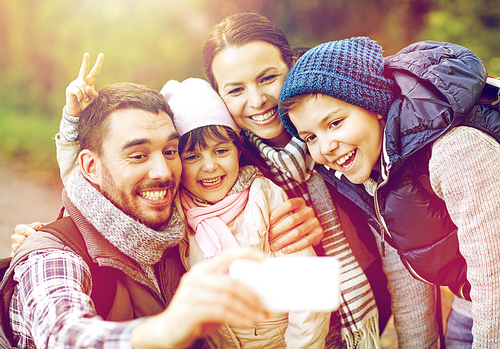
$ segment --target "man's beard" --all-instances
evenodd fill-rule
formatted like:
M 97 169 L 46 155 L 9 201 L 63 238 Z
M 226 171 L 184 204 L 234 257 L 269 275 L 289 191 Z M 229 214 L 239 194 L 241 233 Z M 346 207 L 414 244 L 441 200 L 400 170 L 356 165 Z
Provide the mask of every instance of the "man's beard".
M 176 182 L 172 180 L 162 181 L 150 181 L 142 185 L 140 189 L 142 190 L 151 189 L 166 189 L 167 195 L 171 194 L 171 198 L 170 202 L 167 206 L 157 207 L 152 206 L 151 209 L 158 212 L 163 211 L 167 212 L 165 219 L 150 219 L 147 214 L 143 212 L 137 203 L 139 199 L 135 197 L 134 193 L 140 192 L 138 188 L 128 196 L 126 192 L 120 190 L 117 186 L 108 168 L 103 164 L 103 182 L 101 188 L 102 193 L 110 202 L 129 216 L 137 220 L 141 223 L 156 231 L 162 231 L 167 226 L 172 214 L 173 208 L 173 201 L 177 188 Z

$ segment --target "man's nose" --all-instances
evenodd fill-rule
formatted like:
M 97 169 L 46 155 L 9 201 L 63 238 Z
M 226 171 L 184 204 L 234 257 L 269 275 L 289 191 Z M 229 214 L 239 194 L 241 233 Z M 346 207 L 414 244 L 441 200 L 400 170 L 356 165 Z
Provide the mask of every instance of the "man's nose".
M 172 177 L 172 172 L 169 166 L 167 161 L 163 155 L 157 155 L 159 156 L 154 156 L 151 160 L 151 168 L 149 172 L 149 175 L 150 179 L 157 180 L 164 180 L 168 179 Z

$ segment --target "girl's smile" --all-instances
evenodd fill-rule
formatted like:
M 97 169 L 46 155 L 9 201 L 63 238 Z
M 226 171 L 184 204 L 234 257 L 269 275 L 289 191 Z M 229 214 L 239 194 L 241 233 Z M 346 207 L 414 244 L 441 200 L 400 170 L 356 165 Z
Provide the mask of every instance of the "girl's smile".
M 185 151 L 181 153 L 182 169 L 181 182 L 187 190 L 200 199 L 213 203 L 216 203 L 224 198 L 237 180 L 239 172 L 239 152 L 236 146 L 231 142 L 210 139 L 205 141 L 207 146 L 203 149 L 195 149 L 191 151 Z

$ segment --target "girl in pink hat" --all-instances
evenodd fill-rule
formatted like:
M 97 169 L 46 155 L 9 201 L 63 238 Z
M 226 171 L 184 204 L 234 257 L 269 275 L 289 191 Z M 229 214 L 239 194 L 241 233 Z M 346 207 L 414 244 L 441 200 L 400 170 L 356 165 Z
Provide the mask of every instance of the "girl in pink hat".
M 197 262 L 214 256 L 227 249 L 237 249 L 241 247 L 250 247 L 259 249 L 271 256 L 316 256 L 312 247 L 287 255 L 280 251 L 274 252 L 270 250 L 268 236 L 270 224 L 270 212 L 288 198 L 285 191 L 263 176 L 254 165 L 239 166 L 240 157 L 244 153 L 238 127 L 233 120 L 221 98 L 205 80 L 190 78 L 181 83 L 174 80 L 168 81 L 161 91 L 168 103 L 174 115 L 174 124 L 181 137 L 179 143 L 179 152 L 183 169 L 179 194 L 181 203 L 189 226 L 185 243 L 180 246 L 181 254 L 188 270 Z M 324 348 L 330 317 L 330 312 L 291 312 L 278 314 L 263 322 L 255 324 L 255 328 L 234 328 L 224 325 L 206 339 L 211 348 L 284 348 Z

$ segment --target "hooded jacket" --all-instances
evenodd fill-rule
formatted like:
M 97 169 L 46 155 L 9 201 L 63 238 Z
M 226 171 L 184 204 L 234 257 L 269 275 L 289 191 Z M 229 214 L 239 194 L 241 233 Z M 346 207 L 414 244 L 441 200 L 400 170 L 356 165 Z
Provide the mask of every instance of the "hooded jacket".
M 318 172 L 342 194 L 362 209 L 370 224 L 381 233 L 382 245 L 386 242 L 397 249 L 405 266 L 416 278 L 433 284 L 449 286 L 457 294 L 469 300 L 470 285 L 467 280 L 467 265 L 459 250 L 457 228 L 449 216 L 445 202 L 436 195 L 431 187 L 429 177 L 429 161 L 433 142 L 456 126 L 471 126 L 489 134 L 499 141 L 500 119 L 497 111 L 476 103 L 486 82 L 487 73 L 483 63 L 470 50 L 457 45 L 430 41 L 413 44 L 394 55 L 385 58 L 384 74 L 395 81 L 395 100 L 390 107 L 386 121 L 378 178 L 373 197 L 365 191 L 365 186 L 352 184 L 339 172 L 317 165 Z

